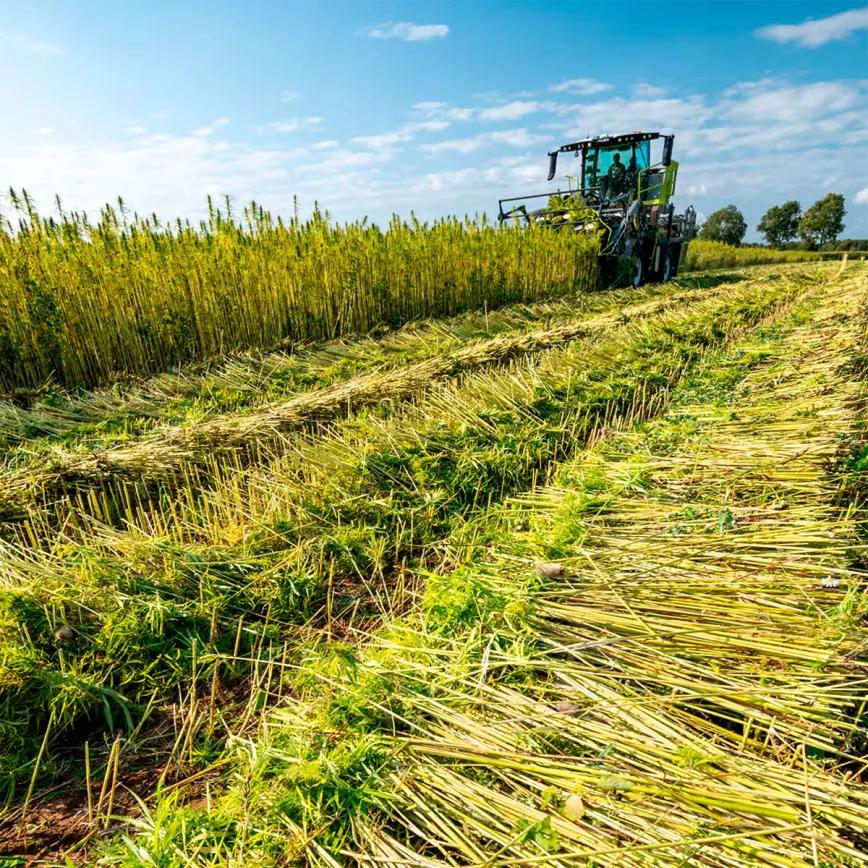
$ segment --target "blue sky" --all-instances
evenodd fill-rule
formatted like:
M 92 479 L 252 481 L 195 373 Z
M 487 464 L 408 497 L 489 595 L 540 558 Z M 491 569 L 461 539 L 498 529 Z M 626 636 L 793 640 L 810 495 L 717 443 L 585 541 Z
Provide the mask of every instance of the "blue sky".
M 387 219 L 392 212 L 430 218 L 449 213 L 493 212 L 500 196 L 545 190 L 546 150 L 584 136 L 651 128 L 675 133 L 680 170 L 677 203 L 694 204 L 702 214 L 733 201 L 742 208 L 752 228 L 767 206 L 797 197 L 804 207 L 830 190 L 846 194 L 848 237 L 868 237 L 868 7 L 846 2 L 402 2 L 115 2 L 0 2 L 0 187 L 26 187 L 46 211 L 57 192 L 67 207 L 91 209 L 121 194 L 132 208 L 166 217 L 200 215 L 207 195 L 227 193 L 240 202 L 253 198 L 277 212 L 290 213 L 295 193 L 304 212 L 317 200 L 339 219 Z

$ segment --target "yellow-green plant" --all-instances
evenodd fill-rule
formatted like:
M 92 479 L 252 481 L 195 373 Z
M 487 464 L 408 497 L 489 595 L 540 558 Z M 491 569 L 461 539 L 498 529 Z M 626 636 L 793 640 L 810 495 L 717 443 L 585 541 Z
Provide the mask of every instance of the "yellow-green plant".
M 442 529 L 440 568 L 420 571 L 418 606 L 390 608 L 400 592 L 382 586 L 384 624 L 373 636 L 369 625 L 344 643 L 321 637 L 296 653 L 253 659 L 268 686 L 273 664 L 286 678 L 255 739 L 245 712 L 217 766 L 222 782 L 194 807 L 196 776 L 188 777 L 186 800 L 172 788 L 146 803 L 143 818 L 99 849 L 99 864 L 185 864 L 206 851 L 211 864 L 343 864 L 536 866 L 700 864 L 725 868 L 742 865 L 861 866 L 868 827 L 868 789 L 860 778 L 864 763 L 864 608 L 858 502 L 846 503 L 836 465 L 842 444 L 862 431 L 865 386 L 862 381 L 864 271 L 840 280 L 829 266 L 812 267 L 817 282 L 791 289 L 789 315 L 779 305 L 765 325 L 733 345 L 715 328 L 713 344 L 678 380 L 652 374 L 690 344 L 686 319 L 659 324 L 672 339 L 665 354 L 612 356 L 611 378 L 586 365 L 567 391 L 586 400 L 617 390 L 622 374 L 672 392 L 665 413 L 628 412 L 611 418 L 541 485 L 534 485 L 504 508 L 483 503 L 471 523 Z M 402 488 L 401 506 L 422 517 L 425 491 L 450 505 L 456 480 L 434 479 L 431 470 L 471 472 L 493 458 L 489 445 L 523 444 L 544 419 L 507 438 L 502 413 L 478 413 L 465 432 L 466 411 L 449 433 L 403 465 L 420 485 Z M 520 404 L 563 424 L 555 383 L 563 357 L 540 364 L 550 401 Z M 765 286 L 764 311 L 776 296 L 773 286 Z M 407 429 L 396 426 L 394 446 Z
M 380 324 L 395 326 L 423 316 L 445 316 L 468 310 L 548 297 L 591 287 L 596 273 L 593 241 L 581 241 L 555 233 L 488 225 L 485 220 L 447 218 L 430 224 L 393 217 L 385 231 L 364 221 L 337 226 L 319 209 L 307 220 L 275 218 L 254 202 L 238 217 L 209 203 L 208 218 L 197 225 L 180 221 L 170 224 L 126 212 L 123 202 L 103 208 L 97 220 L 58 209 L 58 217 L 41 217 L 26 194 L 9 193 L 18 215 L 17 225 L 0 218 L 0 390 L 34 388 L 51 378 L 66 386 L 98 383 L 119 375 L 139 375 L 238 349 L 275 346 L 281 339 L 308 340 L 365 332 Z
M 690 270 L 697 270 L 802 261 L 834 257 L 824 257 L 820 254 L 804 250 L 775 250 L 770 248 L 741 246 L 737 247 L 716 241 L 698 239 L 691 242 L 688 248 L 686 266 Z

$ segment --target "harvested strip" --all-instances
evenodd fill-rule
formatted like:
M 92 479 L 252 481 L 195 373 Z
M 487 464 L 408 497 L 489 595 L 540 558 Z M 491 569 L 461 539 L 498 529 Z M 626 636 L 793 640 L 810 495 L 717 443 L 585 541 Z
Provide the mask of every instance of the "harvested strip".
M 527 627 L 540 577 L 528 559 L 551 561 L 556 552 L 530 551 L 508 535 L 502 556 L 431 581 L 423 602 L 424 622 L 410 613 L 358 654 L 342 645 L 305 661 L 294 655 L 288 669 L 302 668 L 292 701 L 268 719 L 261 742 L 237 738 L 229 793 L 211 806 L 208 821 L 233 832 L 231 841 L 208 838 L 216 862 L 303 859 L 310 865 L 373 864 L 377 858 L 410 864 L 574 864 L 557 849 L 564 839 L 580 853 L 598 839 L 613 852 L 608 864 L 637 864 L 620 853 L 635 833 L 650 841 L 644 864 L 660 864 L 661 846 L 716 842 L 718 850 L 733 848 L 731 864 L 744 864 L 747 847 L 771 851 L 762 834 L 805 826 L 793 805 L 765 808 L 776 785 L 765 770 L 778 768 L 769 756 L 725 769 L 723 782 L 715 790 L 715 753 L 702 752 L 709 738 L 682 732 L 691 715 L 678 708 L 679 692 L 656 699 L 637 694 L 635 701 L 618 690 L 617 672 L 589 667 L 587 697 L 565 694 L 558 673 L 576 676 L 576 666 Z M 488 462 L 507 444 L 535 437 L 540 426 L 560 420 L 566 450 L 601 432 L 599 412 L 593 432 L 567 424 L 568 394 L 615 396 L 622 383 L 653 397 L 680 380 L 672 367 L 683 366 L 698 337 L 719 348 L 724 334 L 739 333 L 725 304 L 742 309 L 749 299 L 744 294 L 680 317 L 669 315 L 656 326 L 632 326 L 629 331 L 646 331 L 644 353 L 610 339 L 596 350 L 610 353 L 607 366 L 600 359 L 568 378 L 563 369 L 581 364 L 581 351 L 555 351 L 537 363 L 536 382 L 547 381 L 550 391 L 509 390 L 506 373 L 471 379 L 480 395 L 487 389 L 487 401 L 454 408 L 460 392 L 450 387 L 436 406 L 452 413 L 443 424 L 441 454 L 415 447 L 410 454 L 420 475 L 407 477 L 400 461 L 390 461 L 392 494 L 401 495 L 410 523 L 443 504 L 459 506 L 448 478 L 423 474 L 433 466 L 467 467 L 485 491 L 507 488 L 488 484 Z M 448 560 L 463 559 L 466 548 L 479 549 L 472 527 L 462 526 L 439 546 Z M 410 410 L 393 420 L 394 460 L 409 437 Z M 508 398 L 525 407 L 526 427 L 515 430 L 503 424 Z M 180 848 L 199 820 L 189 814 L 173 842 L 161 838 L 160 847 Z M 634 407 L 619 405 L 623 412 L 605 415 L 606 425 L 628 424 Z M 704 825 L 728 811 L 730 827 L 704 835 Z M 686 782 L 680 817 L 666 788 Z M 582 779 L 603 793 L 593 802 L 579 791 Z M 478 517 L 480 534 L 491 534 L 492 511 Z M 635 752 L 640 756 L 628 771 L 607 774 Z M 673 337 L 667 344 L 650 340 L 660 330 Z M 764 785 L 744 791 L 740 776 Z M 382 494 L 351 498 L 377 505 Z M 715 353 L 705 363 L 709 370 L 720 360 Z M 261 507 L 267 505 L 264 475 Z M 142 837 L 132 847 L 149 847 Z
M 413 732 L 400 740 L 399 761 L 375 820 L 361 813 L 352 820 L 356 848 L 344 848 L 360 865 L 407 847 L 435 865 L 529 866 L 702 864 L 711 865 L 862 865 L 868 832 L 868 787 L 855 776 L 865 762 L 847 754 L 868 685 L 862 618 L 864 575 L 851 562 L 866 550 L 856 539 L 853 516 L 836 505 L 840 481 L 828 472 L 842 441 L 856 430 L 865 388 L 845 370 L 863 341 L 866 288 L 863 271 L 839 292 L 826 291 L 816 323 L 797 329 L 781 343 L 770 363 L 749 376 L 730 403 L 677 407 L 662 420 L 622 434 L 561 470 L 555 487 L 527 497 L 518 505 L 533 525 L 526 541 L 474 568 L 446 587 L 477 586 L 481 602 L 515 595 L 516 573 L 529 555 L 558 560 L 563 573 L 542 583 L 531 578 L 525 598 L 488 623 L 492 629 L 475 673 L 461 640 L 425 650 L 419 637 L 389 638 L 365 662 L 371 681 L 400 659 L 414 688 L 393 723 Z M 455 660 L 455 681 L 426 688 L 439 660 Z M 302 717 L 287 713 L 287 728 L 294 732 Z M 390 739 L 384 725 L 379 749 L 387 752 Z
M 417 404 L 404 405 L 390 417 L 360 416 L 341 424 L 330 438 L 298 438 L 294 449 L 264 468 L 250 468 L 186 503 L 173 498 L 163 511 L 142 515 L 139 525 L 119 530 L 77 514 L 78 528 L 0 548 L 0 582 L 8 592 L 0 597 L 6 667 L 0 678 L 0 719 L 8 720 L 25 758 L 38 749 L 49 720 L 55 740 L 85 719 L 93 720 L 105 703 L 130 703 L 165 696 L 194 669 L 206 679 L 232 649 L 249 656 L 278 625 L 292 641 L 311 635 L 304 622 L 336 629 L 385 616 L 391 592 L 408 566 L 443 563 L 442 540 L 486 513 L 489 505 L 544 478 L 557 462 L 619 419 L 646 418 L 666 405 L 671 387 L 710 352 L 767 319 L 773 319 L 805 291 L 799 284 L 775 282 L 705 299 L 688 308 L 619 327 L 603 339 L 547 351 L 508 370 L 488 371 L 442 385 Z M 51 639 L 59 612 L 76 639 L 59 654 Z
M 423 392 L 434 384 L 472 370 L 498 364 L 582 338 L 606 332 L 626 322 L 650 318 L 666 310 L 712 295 L 714 290 L 704 288 L 629 306 L 620 311 L 567 322 L 561 325 L 524 334 L 508 335 L 474 343 L 445 356 L 427 359 L 393 371 L 367 373 L 338 384 L 308 392 L 283 403 L 262 408 L 250 413 L 216 418 L 193 427 L 179 427 L 131 445 L 87 453 L 54 453 L 45 456 L 38 472 L 13 471 L 1 479 L 0 512 L 19 516 L 25 504 L 59 495 L 67 488 L 97 487 L 109 481 L 134 481 L 165 480 L 186 466 L 212 462 L 216 454 L 253 446 L 258 449 L 286 432 L 370 406 L 403 399 Z

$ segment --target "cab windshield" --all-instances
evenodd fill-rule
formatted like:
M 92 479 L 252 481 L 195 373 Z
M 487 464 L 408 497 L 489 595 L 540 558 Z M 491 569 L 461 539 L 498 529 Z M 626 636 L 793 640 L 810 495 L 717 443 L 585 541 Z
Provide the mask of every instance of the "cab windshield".
M 645 141 L 627 145 L 604 147 L 592 147 L 587 150 L 584 157 L 584 170 L 583 187 L 587 189 L 598 186 L 599 179 L 606 176 L 614 160 L 615 155 L 619 153 L 621 164 L 632 173 L 638 172 L 648 168 L 650 164 L 650 141 Z

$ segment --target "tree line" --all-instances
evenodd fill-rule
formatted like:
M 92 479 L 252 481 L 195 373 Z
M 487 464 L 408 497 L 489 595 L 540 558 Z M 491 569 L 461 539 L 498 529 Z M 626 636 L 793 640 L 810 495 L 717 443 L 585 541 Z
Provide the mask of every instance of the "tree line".
M 770 247 L 780 249 L 799 247 L 812 250 L 825 249 L 868 249 L 868 241 L 836 241 L 844 228 L 845 196 L 837 193 L 828 193 L 803 212 L 798 201 L 792 200 L 770 207 L 762 217 L 756 228 Z M 703 224 L 699 232 L 699 237 L 739 246 L 747 230 L 747 224 L 742 213 L 733 203 L 712 213 Z

